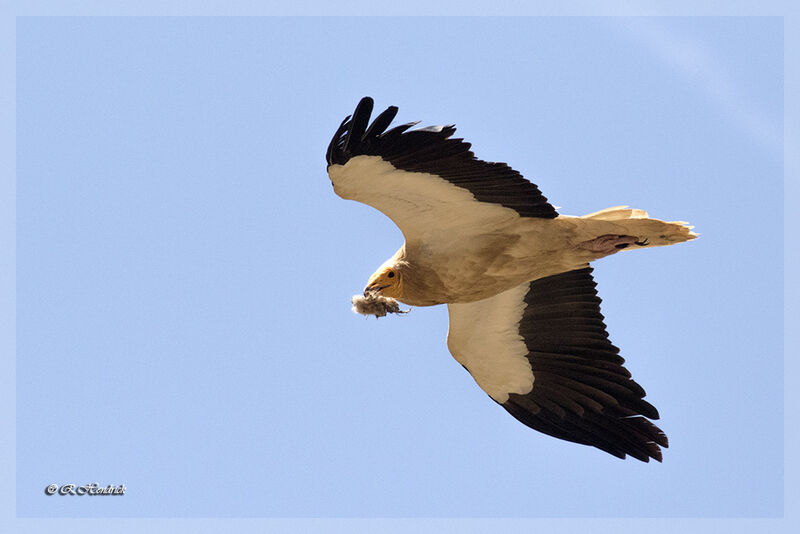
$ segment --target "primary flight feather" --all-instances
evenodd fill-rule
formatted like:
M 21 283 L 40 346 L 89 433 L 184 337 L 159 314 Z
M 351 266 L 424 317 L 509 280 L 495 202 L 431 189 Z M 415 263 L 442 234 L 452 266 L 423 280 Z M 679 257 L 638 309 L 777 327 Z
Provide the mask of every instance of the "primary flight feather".
M 632 379 L 616 346 L 610 344 L 589 262 L 623 250 L 674 244 L 697 237 L 685 223 L 650 219 L 645 211 L 618 206 L 580 217 L 559 215 L 536 186 L 504 163 L 491 163 L 476 159 L 467 142 L 453 137 L 454 125 L 412 129 L 417 123 L 408 123 L 388 129 L 398 110 L 392 105 L 369 123 L 374 101 L 366 96 L 336 130 L 327 152 L 328 174 L 338 196 L 368 204 L 391 218 L 403 232 L 406 243 L 369 278 L 363 295 L 370 303 L 353 303 L 378 315 L 393 311 L 375 306 L 395 299 L 413 306 L 448 304 L 450 325 L 446 343 L 454 358 L 464 366 L 486 393 L 522 423 L 557 438 L 590 445 L 623 459 L 628 455 L 646 462 L 651 458 L 661 461 L 667 438 L 650 420 L 658 419 L 658 411 L 644 399 L 645 391 Z

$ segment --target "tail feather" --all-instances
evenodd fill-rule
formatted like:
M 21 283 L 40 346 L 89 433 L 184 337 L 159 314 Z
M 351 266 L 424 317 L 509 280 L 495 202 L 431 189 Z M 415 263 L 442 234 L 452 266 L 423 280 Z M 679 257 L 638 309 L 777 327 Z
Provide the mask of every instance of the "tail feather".
M 695 239 L 699 235 L 691 230 L 695 228 L 684 221 L 665 221 L 649 218 L 646 211 L 638 209 L 631 209 L 626 206 L 619 206 L 606 209 L 581 217 L 581 219 L 592 221 L 589 227 L 592 233 L 597 235 L 612 234 L 634 236 L 646 246 L 664 246 Z M 637 246 L 629 248 L 640 248 Z
M 631 209 L 626 206 L 617 206 L 598 211 L 584 216 L 581 218 L 588 219 L 597 219 L 611 221 L 615 220 L 647 218 L 649 214 L 645 211 L 640 209 Z

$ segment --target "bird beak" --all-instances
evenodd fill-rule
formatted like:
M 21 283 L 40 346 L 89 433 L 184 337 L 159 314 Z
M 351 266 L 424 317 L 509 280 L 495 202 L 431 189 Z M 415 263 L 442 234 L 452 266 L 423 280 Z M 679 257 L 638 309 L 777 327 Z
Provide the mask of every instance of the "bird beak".
M 363 293 L 364 297 L 377 296 L 377 294 L 388 286 L 384 285 L 385 286 L 381 286 L 376 282 L 368 285 L 365 289 Z

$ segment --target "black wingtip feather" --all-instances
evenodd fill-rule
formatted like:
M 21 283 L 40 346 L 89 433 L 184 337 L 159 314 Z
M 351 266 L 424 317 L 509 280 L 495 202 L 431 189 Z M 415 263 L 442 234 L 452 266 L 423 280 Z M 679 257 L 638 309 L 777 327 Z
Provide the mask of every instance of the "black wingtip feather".
M 359 102 L 354 112 L 349 131 L 344 144 L 344 153 L 352 151 L 352 148 L 362 143 L 364 134 L 367 128 L 374 104 L 372 97 L 364 97 Z
M 389 106 L 387 109 L 377 116 L 373 122 L 366 131 L 363 136 L 362 141 L 367 143 L 371 143 L 371 140 L 384 133 L 398 112 L 398 108 L 395 106 Z

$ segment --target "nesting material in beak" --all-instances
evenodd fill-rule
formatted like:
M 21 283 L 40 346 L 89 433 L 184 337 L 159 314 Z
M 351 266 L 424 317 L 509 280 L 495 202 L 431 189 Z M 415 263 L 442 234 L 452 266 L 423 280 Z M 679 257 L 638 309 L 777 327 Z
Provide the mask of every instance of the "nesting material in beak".
M 386 316 L 388 313 L 401 314 L 407 313 L 410 310 L 401 310 L 398 301 L 392 298 L 381 296 L 373 292 L 366 292 L 366 295 L 355 295 L 351 298 L 352 306 L 352 310 L 356 313 L 364 315 L 373 315 L 377 318 Z

